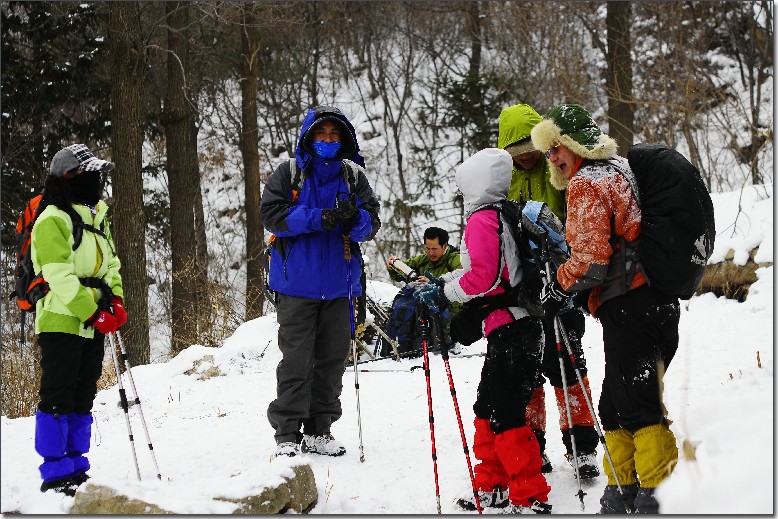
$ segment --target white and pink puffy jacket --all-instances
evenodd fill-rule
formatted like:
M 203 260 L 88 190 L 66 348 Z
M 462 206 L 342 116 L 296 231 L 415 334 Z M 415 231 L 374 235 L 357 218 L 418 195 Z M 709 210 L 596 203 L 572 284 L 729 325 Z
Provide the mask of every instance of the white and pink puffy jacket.
M 487 148 L 478 152 L 466 160 L 457 168 L 456 181 L 465 201 L 466 223 L 461 248 L 460 257 L 463 268 L 445 274 L 441 279 L 445 282 L 444 293 L 449 301 L 465 302 L 477 297 L 502 294 L 506 289 L 499 284 L 505 279 L 512 287 L 521 282 L 522 276 L 521 262 L 517 254 L 517 248 L 504 218 L 498 217 L 500 213 L 493 209 L 480 209 L 487 205 L 499 205 L 506 198 L 511 181 L 513 163 L 510 154 L 502 149 Z M 495 310 L 487 316 L 483 323 L 483 331 L 485 338 L 498 327 L 530 315 L 521 306 Z

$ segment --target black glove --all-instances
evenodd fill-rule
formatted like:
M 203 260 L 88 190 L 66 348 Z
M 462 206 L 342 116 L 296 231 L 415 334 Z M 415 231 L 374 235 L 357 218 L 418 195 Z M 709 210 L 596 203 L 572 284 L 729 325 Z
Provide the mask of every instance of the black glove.
M 575 292 L 572 297 L 572 303 L 575 308 L 579 308 L 585 315 L 589 315 L 588 300 L 592 289 L 586 289 L 586 290 Z
M 434 284 L 442 288 L 444 285 L 444 281 L 438 277 L 436 277 L 428 270 L 424 271 L 424 276 L 428 279 L 430 283 Z
M 557 315 L 559 311 L 565 304 L 572 295 L 566 292 L 565 292 L 555 279 L 551 282 L 545 283 L 541 290 L 540 299 L 546 317 L 553 317 Z
M 356 222 L 359 217 L 359 211 L 354 200 L 347 198 L 337 200 L 336 206 L 336 210 L 340 219 L 344 226 L 344 230 L 349 231 Z
M 330 230 L 334 229 L 340 221 L 339 213 L 337 209 L 322 209 L 321 219 L 322 227 L 325 229 Z

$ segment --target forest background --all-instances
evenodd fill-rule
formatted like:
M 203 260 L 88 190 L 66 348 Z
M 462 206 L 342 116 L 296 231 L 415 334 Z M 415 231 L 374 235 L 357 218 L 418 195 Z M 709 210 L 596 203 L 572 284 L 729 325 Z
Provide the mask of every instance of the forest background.
M 503 107 L 525 101 L 542 113 L 558 102 L 581 103 L 625 150 L 634 142 L 663 142 L 681 151 L 699 168 L 711 192 L 736 191 L 746 186 L 772 183 L 773 137 L 772 105 L 774 20 L 772 2 L 476 2 L 2 2 L 2 113 L 2 361 L 3 381 L 2 414 L 14 418 L 34 410 L 35 394 L 10 397 L 5 384 L 12 376 L 37 381 L 35 337 L 20 337 L 18 308 L 6 298 L 13 285 L 15 225 L 20 209 L 43 185 L 51 157 L 62 147 L 78 141 L 116 164 L 105 185 L 124 282 L 129 321 L 124 332 L 132 365 L 167 360 L 191 344 L 218 346 L 242 323 L 272 310 L 264 293 L 265 276 L 259 256 L 267 238 L 258 211 L 264 180 L 294 152 L 301 120 L 309 106 L 337 105 L 354 123 L 368 168 L 368 177 L 381 203 L 382 230 L 365 248 L 367 279 L 388 280 L 383 261 L 392 253 L 405 257 L 420 253 L 421 233 L 429 224 L 445 227 L 457 245 L 464 224 L 462 202 L 452 179 L 456 165 L 477 150 L 497 144 L 497 119 Z

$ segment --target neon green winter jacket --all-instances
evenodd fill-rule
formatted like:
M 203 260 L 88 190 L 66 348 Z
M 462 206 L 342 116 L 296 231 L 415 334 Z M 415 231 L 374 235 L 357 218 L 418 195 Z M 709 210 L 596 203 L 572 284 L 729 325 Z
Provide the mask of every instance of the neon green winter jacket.
M 106 238 L 84 229 L 81 244 L 74 250 L 73 224 L 69 215 L 55 206 L 49 204 L 38 217 L 33 228 L 31 240 L 31 251 L 34 270 L 37 275 L 41 271 L 51 290 L 36 305 L 35 333 L 48 332 L 63 332 L 90 338 L 94 337 L 93 327 L 84 328 L 84 324 L 97 310 L 97 302 L 101 296 L 99 289 L 84 287 L 78 279 L 82 277 L 99 277 L 111 288 L 113 295 L 123 297 L 122 281 L 120 275 L 120 261 L 116 253 L 106 215 L 108 208 L 104 201 L 97 203 L 95 216 L 87 206 L 74 204 L 73 208 L 81 217 L 84 223 L 100 228 L 103 221 Z
M 564 222 L 566 213 L 565 196 L 565 191 L 559 191 L 551 183 L 547 159 L 542 153 L 535 167 L 530 170 L 523 170 L 514 165 L 512 172 L 511 184 L 507 198 L 519 202 L 531 200 L 545 202 L 554 213 Z M 498 147 L 503 150 L 510 145 L 530 137 L 530 133 L 541 117 L 528 105 L 520 104 L 508 107 L 502 111 L 499 120 Z

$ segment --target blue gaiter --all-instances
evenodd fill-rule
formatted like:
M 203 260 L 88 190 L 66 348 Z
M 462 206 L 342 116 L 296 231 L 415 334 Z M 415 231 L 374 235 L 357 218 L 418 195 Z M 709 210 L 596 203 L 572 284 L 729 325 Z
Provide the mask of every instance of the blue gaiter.
M 326 159 L 331 159 L 335 157 L 339 151 L 341 147 L 341 142 L 333 142 L 315 141 L 312 143 L 315 153 L 320 157 Z

